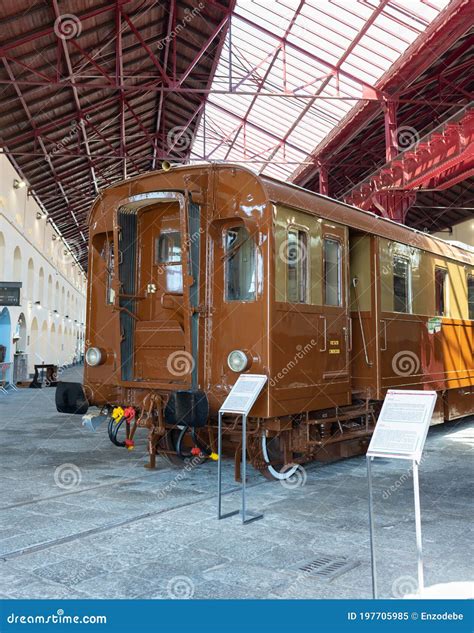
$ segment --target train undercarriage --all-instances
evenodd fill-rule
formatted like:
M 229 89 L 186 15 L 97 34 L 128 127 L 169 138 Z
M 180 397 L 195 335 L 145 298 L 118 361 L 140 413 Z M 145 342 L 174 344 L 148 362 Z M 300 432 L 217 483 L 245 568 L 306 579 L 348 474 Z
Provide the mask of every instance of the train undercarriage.
M 300 465 L 313 461 L 328 462 L 365 453 L 376 422 L 378 403 L 366 399 L 355 402 L 351 405 L 271 419 L 249 418 L 247 424 L 247 458 L 253 466 L 267 478 L 282 480 L 291 478 Z M 99 413 L 85 416 L 89 424 L 94 420 L 107 421 L 108 434 L 113 445 L 133 451 L 136 433 L 146 429 L 149 460 L 147 467 L 152 469 L 156 467 L 156 457 L 161 456 L 172 465 L 181 466 L 191 459 L 195 465 L 208 460 L 217 460 L 217 420 L 208 415 L 207 405 L 197 402 L 198 415 L 190 419 L 180 416 L 178 411 L 173 408 L 170 415 L 170 400 L 157 393 L 148 393 L 140 408 L 104 405 Z M 235 480 L 240 481 L 240 467 L 242 455 L 242 416 L 226 416 L 223 420 L 223 456 L 234 459 Z M 57 395 L 57 407 L 67 413 L 86 413 L 88 406 L 85 396 L 71 400 L 71 393 L 79 394 L 82 386 L 62 382 Z M 169 424 L 170 416 L 174 423 Z

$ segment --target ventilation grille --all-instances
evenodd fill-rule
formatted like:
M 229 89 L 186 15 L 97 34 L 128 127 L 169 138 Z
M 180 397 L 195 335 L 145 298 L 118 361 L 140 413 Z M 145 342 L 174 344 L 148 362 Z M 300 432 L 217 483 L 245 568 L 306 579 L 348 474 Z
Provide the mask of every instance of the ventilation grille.
M 345 557 L 335 557 L 328 555 L 320 555 L 312 561 L 297 565 L 297 571 L 313 576 L 323 578 L 330 581 L 338 577 L 361 564 L 357 561 L 353 561 Z

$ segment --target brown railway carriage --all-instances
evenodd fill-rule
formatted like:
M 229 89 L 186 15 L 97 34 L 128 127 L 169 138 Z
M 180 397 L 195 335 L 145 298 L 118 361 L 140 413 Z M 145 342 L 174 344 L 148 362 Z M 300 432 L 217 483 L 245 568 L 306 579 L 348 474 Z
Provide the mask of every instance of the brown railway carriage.
M 268 375 L 268 384 L 255 404 L 249 422 L 249 456 L 256 467 L 279 478 L 282 464 L 355 455 L 365 450 L 379 404 L 388 388 L 433 389 L 438 390 L 437 422 L 474 413 L 474 258 L 471 252 L 342 203 L 256 174 L 239 166 L 205 164 L 151 173 L 115 185 L 101 193 L 90 213 L 90 240 L 85 393 L 88 403 L 111 410 L 118 405 L 135 409 L 135 424 L 126 425 L 129 445 L 136 427 L 148 427 L 152 466 L 157 453 L 183 458 L 186 446 L 197 444 L 205 453 L 214 448 L 216 413 L 241 371 Z M 63 411 L 78 410 L 77 386 L 65 384 L 58 392 L 58 408 Z M 239 421 L 225 426 L 226 450 L 239 458 Z

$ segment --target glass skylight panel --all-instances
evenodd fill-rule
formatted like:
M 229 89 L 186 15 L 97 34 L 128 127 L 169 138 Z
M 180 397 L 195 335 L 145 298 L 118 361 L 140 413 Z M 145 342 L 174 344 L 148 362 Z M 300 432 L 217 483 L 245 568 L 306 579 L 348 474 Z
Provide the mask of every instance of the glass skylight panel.
M 447 4 L 449 0 L 390 0 L 360 38 L 358 34 L 380 4 L 374 0 L 347 2 L 343 0 L 307 0 L 296 17 L 295 13 L 300 6 L 299 0 L 237 0 L 232 22 L 232 84 L 240 94 L 210 94 L 206 106 L 206 118 L 202 116 L 191 156 L 191 161 L 204 159 L 204 149 L 211 160 L 231 160 L 250 165 L 255 169 L 264 168 L 264 173 L 287 179 L 297 168 L 296 162 L 304 163 L 307 157 L 357 104 L 364 90 L 364 83 L 373 86 L 416 38 Z M 212 89 L 227 92 L 229 85 L 229 33 L 216 72 Z M 337 65 L 356 36 L 357 43 L 340 65 L 340 72 L 323 88 L 327 76 L 334 73 L 328 64 Z M 300 92 L 305 98 L 278 96 L 255 96 L 265 75 L 266 80 L 261 93 Z M 316 94 L 337 99 L 316 99 L 294 128 L 295 122 Z M 281 50 L 281 40 L 293 20 L 285 50 Z M 247 120 L 244 135 L 242 120 L 245 116 Z M 284 149 L 281 142 L 287 137 Z

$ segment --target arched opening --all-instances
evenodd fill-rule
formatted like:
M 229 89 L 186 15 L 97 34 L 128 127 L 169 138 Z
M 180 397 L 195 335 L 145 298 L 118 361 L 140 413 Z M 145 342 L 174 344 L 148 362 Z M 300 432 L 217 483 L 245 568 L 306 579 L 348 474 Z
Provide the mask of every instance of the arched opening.
M 53 291 L 53 282 L 52 277 L 50 274 L 48 277 L 48 290 L 47 303 L 47 307 L 51 309 L 53 306 L 52 307 Z
M 44 286 L 45 280 L 44 269 L 41 267 L 39 271 L 39 277 L 38 292 L 36 298 L 35 296 L 35 301 L 40 301 L 41 305 L 44 305 Z
M 64 361 L 64 340 L 62 327 L 60 324 L 57 331 L 57 347 L 55 357 L 55 363 L 62 365 Z
M 35 362 L 43 364 L 47 362 L 48 354 L 50 347 L 48 339 L 49 339 L 48 334 L 48 325 L 46 319 L 42 325 L 40 341 L 39 348 L 37 355 L 38 360 Z
M 0 232 L 0 280 L 4 280 L 5 278 L 5 240 L 4 236 L 2 232 Z
M 13 342 L 15 345 L 15 353 L 25 353 L 27 346 L 27 332 L 25 314 L 21 313 L 16 324 L 14 333 L 13 334 Z
M 65 313 L 65 289 L 63 285 L 61 292 L 61 304 L 60 311 L 63 316 Z
M 41 360 L 38 354 L 39 341 L 38 336 L 38 322 L 36 317 L 34 317 L 31 326 L 29 346 L 28 363 L 28 371 L 31 375 L 34 371 L 34 364 L 41 364 Z
M 29 300 L 33 301 L 35 300 L 34 295 L 34 263 L 32 258 L 29 258 L 28 262 L 27 281 L 27 296 Z
M 51 307 L 57 311 L 59 311 L 60 305 L 60 297 L 59 282 L 57 281 L 56 280 L 55 289 L 54 306 Z
M 5 363 L 11 363 L 11 323 L 9 310 L 4 307 L 0 314 L 0 362 Z M 12 374 L 11 371 L 11 365 L 5 366 L 5 370 L 0 372 L 0 381 L 10 382 Z
M 47 356 L 45 360 L 46 363 L 57 363 L 57 345 L 56 328 L 54 323 L 52 323 L 50 331 L 50 343 Z
M 22 280 L 22 260 L 21 251 L 19 247 L 17 246 L 14 251 L 13 260 L 13 281 L 17 282 Z

